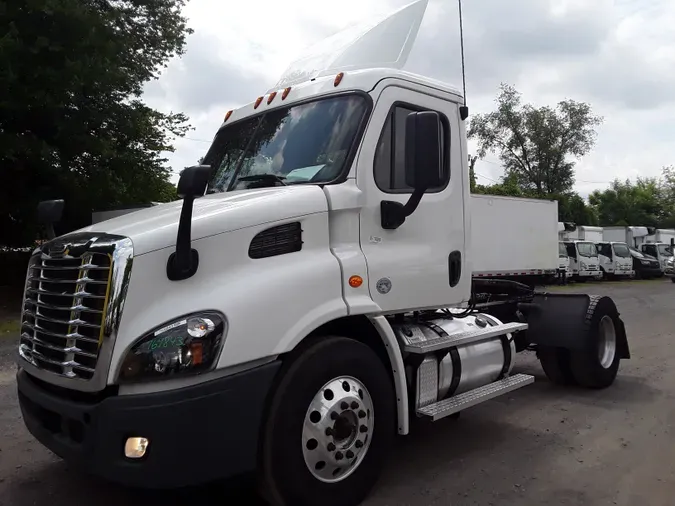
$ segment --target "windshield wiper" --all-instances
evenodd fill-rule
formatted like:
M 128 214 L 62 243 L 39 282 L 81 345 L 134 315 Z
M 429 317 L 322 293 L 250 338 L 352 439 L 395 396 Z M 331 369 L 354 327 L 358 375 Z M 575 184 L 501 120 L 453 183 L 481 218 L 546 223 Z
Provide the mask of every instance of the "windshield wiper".
M 274 183 L 280 183 L 284 186 L 288 185 L 284 181 L 286 178 L 283 176 L 279 176 L 275 174 L 269 173 L 264 174 L 258 174 L 239 177 L 237 181 L 247 181 L 265 183 L 269 184 Z

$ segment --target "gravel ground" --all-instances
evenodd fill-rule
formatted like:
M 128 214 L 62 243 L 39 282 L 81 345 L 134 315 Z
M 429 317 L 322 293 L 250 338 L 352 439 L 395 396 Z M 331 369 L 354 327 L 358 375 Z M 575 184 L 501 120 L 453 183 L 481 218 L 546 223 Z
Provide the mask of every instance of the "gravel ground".
M 671 506 L 675 492 L 675 460 L 673 456 L 675 412 L 675 351 L 671 339 L 675 339 L 675 285 L 668 280 L 579 285 L 574 290 L 614 296 L 626 324 L 633 358 L 623 362 L 616 383 L 605 392 L 560 388 L 548 383 L 532 353 L 521 354 L 516 370 L 536 375 L 535 384 L 466 411 L 460 419 L 418 424 L 414 433 L 397 441 L 384 475 L 365 506 L 500 505 L 620 505 Z M 21 506 L 49 504 L 53 506 L 92 503 L 92 499 L 100 506 L 123 504 L 127 506 L 236 504 L 259 505 L 246 482 L 213 486 L 168 493 L 130 491 L 75 472 L 42 447 L 25 431 L 16 402 L 12 336 L 0 339 L 0 505 Z

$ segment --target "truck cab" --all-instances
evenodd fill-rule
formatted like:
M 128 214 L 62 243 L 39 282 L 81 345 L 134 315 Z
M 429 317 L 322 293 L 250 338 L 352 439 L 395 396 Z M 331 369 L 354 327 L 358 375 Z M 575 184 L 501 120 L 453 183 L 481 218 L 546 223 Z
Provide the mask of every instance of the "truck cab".
M 598 242 L 597 246 L 600 268 L 604 277 L 612 278 L 613 277 L 635 277 L 635 272 L 633 265 L 633 260 L 627 244 L 622 242 Z
M 657 259 L 664 274 L 671 277 L 675 276 L 675 269 L 673 263 L 674 258 L 673 253 L 673 247 L 672 243 L 654 242 L 648 242 L 640 245 L 640 251 Z
M 110 481 L 149 489 L 186 486 L 253 472 L 263 495 L 275 506 L 356 506 L 367 496 L 385 462 L 395 434 L 408 435 L 414 417 L 434 422 L 532 383 L 535 376 L 513 372 L 517 353 L 535 347 L 546 376 L 554 382 L 596 389 L 609 387 L 617 376 L 620 361 L 630 357 L 624 323 L 612 298 L 585 295 L 538 293 L 520 283 L 498 279 L 472 280 L 470 193 L 465 121 L 469 115 L 461 93 L 452 86 L 401 70 L 428 4 L 421 0 L 404 7 L 374 27 L 350 32 L 350 45 L 335 37 L 293 64 L 275 87 L 226 115 L 201 165 L 184 169 L 176 188 L 182 200 L 132 212 L 45 242 L 32 253 L 27 272 L 18 356 L 17 382 L 22 416 L 29 431 L 58 456 Z M 583 269 L 597 255 L 592 243 L 573 244 Z
M 594 242 L 579 240 L 564 241 L 572 268 L 573 279 L 580 281 L 585 281 L 589 279 L 598 279 L 602 277 L 602 273 L 600 266 L 597 248 Z
M 568 253 L 567 247 L 563 241 L 559 241 L 558 254 L 559 259 L 558 272 L 560 276 L 566 279 L 571 278 L 573 274 L 572 260 Z

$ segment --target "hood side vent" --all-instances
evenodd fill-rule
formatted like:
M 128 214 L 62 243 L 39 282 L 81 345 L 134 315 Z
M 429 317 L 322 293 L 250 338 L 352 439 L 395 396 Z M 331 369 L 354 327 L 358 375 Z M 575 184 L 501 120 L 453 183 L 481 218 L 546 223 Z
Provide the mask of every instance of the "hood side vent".
M 302 231 L 300 222 L 293 222 L 273 227 L 258 233 L 253 239 L 249 247 L 249 258 L 256 259 L 271 257 L 299 251 L 302 249 Z

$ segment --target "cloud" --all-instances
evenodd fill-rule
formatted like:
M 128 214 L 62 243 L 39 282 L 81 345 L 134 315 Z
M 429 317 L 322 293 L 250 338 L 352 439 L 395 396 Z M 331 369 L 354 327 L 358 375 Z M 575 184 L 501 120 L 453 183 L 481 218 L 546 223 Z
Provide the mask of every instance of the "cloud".
M 664 0 L 468 0 L 463 1 L 468 101 L 472 113 L 492 110 L 499 83 L 507 81 L 523 93 L 523 100 L 537 105 L 554 104 L 565 98 L 587 101 L 606 120 L 598 130 L 598 143 L 592 153 L 578 161 L 576 189 L 585 195 L 616 177 L 657 176 L 663 165 L 673 163 L 672 139 L 675 135 L 675 38 L 671 35 L 675 20 L 675 3 Z M 175 171 L 203 156 L 226 110 L 250 102 L 271 86 L 303 48 L 352 24 L 406 5 L 410 0 L 344 0 L 333 4 L 308 0 L 225 2 L 218 0 L 192 0 L 184 10 L 195 33 L 189 38 L 185 57 L 172 61 L 159 80 L 148 84 L 145 98 L 154 108 L 187 112 L 195 129 L 187 139 L 179 140 L 170 159 Z M 431 0 L 417 40 L 406 69 L 461 86 L 457 3 L 449 0 Z M 498 179 L 502 172 L 496 155 L 478 163 L 477 171 L 487 178 Z

